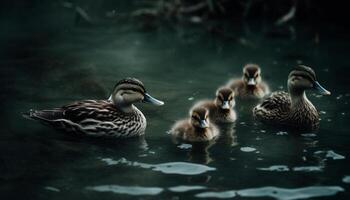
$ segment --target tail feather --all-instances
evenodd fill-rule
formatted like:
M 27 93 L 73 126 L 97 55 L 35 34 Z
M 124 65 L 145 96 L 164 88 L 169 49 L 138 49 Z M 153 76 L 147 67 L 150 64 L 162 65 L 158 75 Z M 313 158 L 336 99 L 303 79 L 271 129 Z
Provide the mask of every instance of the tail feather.
M 23 113 L 22 116 L 28 119 L 37 120 L 50 121 L 58 119 L 62 119 L 64 115 L 63 111 L 59 109 L 47 110 L 42 110 L 36 111 L 38 110 L 32 110 L 32 109 L 27 112 Z

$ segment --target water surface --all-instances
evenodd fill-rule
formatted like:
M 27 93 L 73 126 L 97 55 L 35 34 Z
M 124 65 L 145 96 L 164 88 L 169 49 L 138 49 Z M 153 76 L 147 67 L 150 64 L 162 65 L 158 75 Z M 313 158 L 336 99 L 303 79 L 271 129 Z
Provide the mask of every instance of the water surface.
M 11 33 L 8 40 L 2 40 L 0 70 L 2 112 L 1 113 L 2 127 L 0 145 L 1 178 L 0 193 L 6 197 L 20 197 L 28 199 L 62 199 L 66 198 L 91 199 L 199 199 L 205 197 L 212 198 L 301 199 L 306 198 L 349 199 L 349 160 L 350 94 L 349 89 L 350 79 L 345 76 L 350 71 L 347 66 L 349 43 L 342 34 L 335 34 L 334 27 L 323 30 L 319 45 L 313 42 L 313 30 L 298 27 L 297 38 L 267 38 L 262 30 L 258 28 L 249 31 L 237 30 L 238 36 L 252 42 L 254 46 L 246 46 L 231 40 L 211 35 L 198 28 L 184 29 L 176 26 L 171 29 L 160 29 L 149 32 L 140 31 L 134 26 L 119 27 L 77 28 L 70 27 L 54 37 L 21 33 Z M 262 68 L 262 75 L 273 90 L 285 89 L 288 73 L 294 65 L 303 63 L 312 66 L 316 71 L 320 83 L 333 93 L 328 97 L 320 97 L 309 91 L 308 96 L 320 112 L 322 120 L 318 132 L 300 134 L 293 132 L 272 128 L 253 121 L 250 108 L 257 102 L 237 102 L 238 121 L 232 126 L 222 128 L 225 138 L 200 149 L 189 144 L 174 144 L 167 132 L 176 120 L 187 117 L 190 106 L 199 99 L 213 98 L 216 88 L 224 84 L 231 78 L 241 76 L 242 66 L 249 62 L 258 63 Z M 145 114 L 149 123 L 144 138 L 119 141 L 73 137 L 21 117 L 21 113 L 31 108 L 43 109 L 57 106 L 81 99 L 106 99 L 116 81 L 128 76 L 137 77 L 143 81 L 149 93 L 167 103 L 162 107 L 153 107 L 149 105 L 137 105 Z

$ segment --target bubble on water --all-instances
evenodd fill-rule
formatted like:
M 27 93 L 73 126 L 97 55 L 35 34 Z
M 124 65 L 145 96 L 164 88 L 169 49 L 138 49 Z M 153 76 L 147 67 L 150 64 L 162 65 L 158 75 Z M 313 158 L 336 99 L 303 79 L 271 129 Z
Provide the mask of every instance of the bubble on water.
M 256 151 L 256 149 L 252 147 L 241 147 L 240 150 L 244 152 L 252 152 Z
M 170 174 L 191 175 L 196 175 L 204 173 L 209 171 L 213 171 L 217 169 L 215 168 L 209 167 L 204 165 L 191 163 L 183 162 L 173 162 L 157 164 L 149 164 L 145 163 L 128 161 L 127 159 L 123 158 L 122 158 L 118 160 L 114 160 L 110 158 L 103 158 L 100 160 L 107 163 L 107 165 L 114 165 L 123 164 L 128 166 L 139 167 L 147 169 L 151 168 L 154 171 L 158 171 L 166 174 Z
M 345 183 L 350 183 L 350 176 L 346 176 L 341 180 Z
M 146 187 L 134 186 L 130 186 L 110 185 L 101 185 L 99 186 L 89 186 L 85 188 L 88 190 L 90 190 L 98 192 L 110 192 L 120 194 L 125 194 L 138 196 L 139 195 L 157 195 L 161 193 L 164 189 L 157 187 Z
M 176 186 L 168 188 L 170 191 L 175 192 L 186 192 L 196 190 L 202 190 L 207 188 L 204 186 L 188 186 L 182 185 L 180 186 Z
M 318 172 L 323 171 L 323 167 L 321 166 L 298 166 L 300 167 L 295 167 L 294 166 L 293 171 L 308 172 Z
M 50 186 L 43 187 L 45 188 L 43 189 L 47 190 L 55 192 L 60 192 L 60 189 Z
M 183 149 L 190 149 L 193 147 L 191 146 L 193 145 L 184 143 L 182 144 L 177 146 L 178 148 Z
M 236 191 L 232 190 L 233 191 L 216 192 L 206 192 L 200 193 L 195 195 L 195 197 L 202 198 L 232 198 L 236 196 Z
M 258 170 L 267 171 L 276 171 L 281 172 L 286 171 L 290 171 L 289 167 L 285 165 L 275 165 L 265 168 L 257 168 Z
M 314 152 L 314 154 L 319 155 L 325 155 L 326 158 L 330 158 L 334 160 L 345 159 L 345 156 L 335 153 L 333 150 L 328 150 L 330 151 L 318 151 Z
M 334 195 L 345 190 L 341 187 L 337 186 L 309 186 L 311 187 L 307 187 L 292 189 L 281 188 L 275 187 L 263 187 L 259 188 L 245 189 L 237 191 L 237 195 L 244 197 L 271 197 L 280 200 L 288 200 L 303 199 L 317 197 L 321 197 Z

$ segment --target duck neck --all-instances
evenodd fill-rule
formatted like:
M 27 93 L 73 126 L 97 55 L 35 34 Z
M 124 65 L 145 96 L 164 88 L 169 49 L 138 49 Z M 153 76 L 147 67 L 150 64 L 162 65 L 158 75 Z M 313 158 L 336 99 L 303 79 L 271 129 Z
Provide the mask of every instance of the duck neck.
M 120 109 L 122 112 L 126 113 L 130 113 L 134 112 L 134 111 L 136 107 L 132 104 L 116 104 L 116 107 Z
M 195 126 L 194 125 L 195 131 L 195 132 L 201 135 L 204 135 L 206 132 L 208 128 L 203 128 Z
M 312 105 L 308 99 L 306 95 L 304 90 L 300 91 L 291 91 L 290 89 L 291 100 L 292 108 L 296 108 L 305 107 L 311 104 Z

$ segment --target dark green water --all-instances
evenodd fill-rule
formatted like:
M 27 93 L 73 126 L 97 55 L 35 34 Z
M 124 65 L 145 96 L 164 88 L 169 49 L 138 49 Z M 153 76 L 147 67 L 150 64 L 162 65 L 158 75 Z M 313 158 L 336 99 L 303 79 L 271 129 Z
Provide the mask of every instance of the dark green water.
M 350 79 L 345 75 L 350 72 L 347 62 L 350 42 L 347 35 L 337 28 L 326 28 L 321 36 L 319 45 L 313 43 L 310 29 L 298 29 L 296 39 L 265 37 L 260 29 L 247 32 L 239 31 L 238 35 L 251 41 L 255 46 L 243 46 L 234 41 L 213 36 L 198 29 L 185 30 L 178 28 L 148 32 L 140 32 L 133 27 L 83 29 L 71 28 L 55 37 L 18 32 L 11 35 L 11 39 L 1 41 L 1 88 L 0 92 L 2 129 L 0 137 L 0 196 L 27 199 L 196 199 L 207 197 L 269 199 L 297 199 L 301 198 L 346 199 L 350 197 L 349 138 Z M 238 101 L 236 105 L 239 120 L 232 126 L 222 130 L 226 137 L 203 149 L 193 151 L 189 145 L 174 144 L 167 133 L 174 122 L 188 115 L 188 110 L 195 101 L 214 96 L 216 88 L 234 77 L 240 77 L 242 65 L 249 62 L 258 63 L 262 68 L 263 77 L 273 90 L 285 89 L 287 76 L 291 68 L 299 62 L 314 67 L 320 83 L 333 93 L 328 97 L 319 97 L 311 92 L 307 95 L 321 113 L 321 124 L 318 132 L 301 135 L 265 126 L 252 120 L 251 111 L 252 103 Z M 80 99 L 106 99 L 116 80 L 132 75 L 143 81 L 150 94 L 166 102 L 163 107 L 154 107 L 147 105 L 137 105 L 144 113 L 148 121 L 145 138 L 120 141 L 90 139 L 73 137 L 21 117 L 21 113 L 31 108 L 43 109 L 58 106 Z

